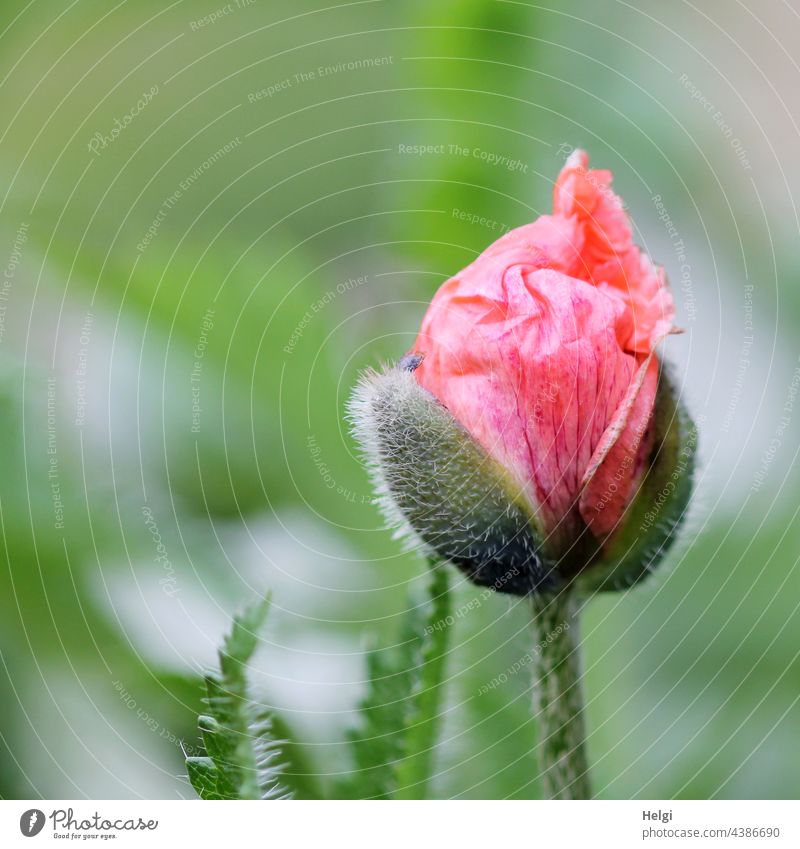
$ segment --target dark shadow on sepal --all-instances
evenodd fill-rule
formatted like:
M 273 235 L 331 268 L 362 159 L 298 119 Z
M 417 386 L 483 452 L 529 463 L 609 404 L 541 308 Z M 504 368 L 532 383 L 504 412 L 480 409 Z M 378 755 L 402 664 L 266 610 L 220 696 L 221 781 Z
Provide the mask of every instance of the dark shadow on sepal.
M 662 365 L 653 416 L 654 438 L 647 472 L 616 530 L 600 556 L 576 578 L 576 586 L 584 594 L 603 591 L 622 590 L 631 587 L 652 573 L 673 544 L 686 514 L 691 496 L 697 443 L 697 430 L 666 368 Z

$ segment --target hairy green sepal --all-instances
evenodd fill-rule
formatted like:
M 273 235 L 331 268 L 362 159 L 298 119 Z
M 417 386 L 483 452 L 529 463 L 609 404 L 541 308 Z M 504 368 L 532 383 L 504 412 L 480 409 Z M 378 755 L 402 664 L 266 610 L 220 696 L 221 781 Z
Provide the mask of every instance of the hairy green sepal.
M 349 409 L 355 434 L 368 460 L 379 503 L 387 519 L 412 545 L 422 543 L 426 553 L 454 563 L 477 584 L 492 587 L 501 592 L 526 594 L 538 588 L 554 586 L 559 582 L 544 553 L 541 532 L 537 527 L 533 509 L 520 486 L 513 481 L 507 471 L 484 451 L 449 411 L 417 383 L 409 368 L 395 367 L 381 373 L 369 372 L 360 381 Z

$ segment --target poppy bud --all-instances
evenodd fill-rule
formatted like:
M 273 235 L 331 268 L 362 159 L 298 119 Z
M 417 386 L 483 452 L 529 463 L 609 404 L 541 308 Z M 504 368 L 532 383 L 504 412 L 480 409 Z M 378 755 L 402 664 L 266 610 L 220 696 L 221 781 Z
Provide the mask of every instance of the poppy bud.
M 351 410 L 356 436 L 366 449 L 383 507 L 391 519 L 443 559 L 451 560 L 477 583 L 518 595 L 579 581 L 586 589 L 619 588 L 640 579 L 666 551 L 689 500 L 696 434 L 657 358 L 656 345 L 672 330 L 673 302 L 663 273 L 634 244 L 622 202 L 610 189 L 611 173 L 589 170 L 585 152 L 575 151 L 555 183 L 554 212 L 506 234 L 439 289 L 429 308 L 412 352 L 396 367 L 362 377 Z

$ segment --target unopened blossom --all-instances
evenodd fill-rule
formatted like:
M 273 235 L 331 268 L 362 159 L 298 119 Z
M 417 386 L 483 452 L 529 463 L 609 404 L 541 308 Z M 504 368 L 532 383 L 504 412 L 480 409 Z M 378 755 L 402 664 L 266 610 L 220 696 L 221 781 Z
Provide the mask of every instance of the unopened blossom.
M 565 550 L 586 527 L 598 541 L 613 535 L 644 472 L 651 445 L 651 420 L 659 379 L 656 345 L 671 331 L 675 308 L 663 272 L 633 242 L 630 223 L 620 198 L 612 191 L 610 171 L 589 169 L 587 153 L 577 150 L 572 154 L 555 182 L 552 213 L 507 233 L 440 288 L 425 315 L 413 352 L 421 357 L 414 376 L 512 477 L 529 503 L 551 551 Z

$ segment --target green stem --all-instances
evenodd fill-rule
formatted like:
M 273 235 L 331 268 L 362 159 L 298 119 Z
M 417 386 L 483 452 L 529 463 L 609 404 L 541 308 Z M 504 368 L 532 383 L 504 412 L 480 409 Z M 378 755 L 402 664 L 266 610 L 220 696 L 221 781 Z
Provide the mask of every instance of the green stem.
M 587 799 L 591 796 L 585 750 L 584 710 L 581 688 L 581 666 L 578 629 L 577 601 L 574 593 L 569 588 L 555 595 L 535 593 L 532 601 L 534 646 L 531 653 L 534 676 L 534 704 L 539 732 L 539 763 L 545 799 Z
M 397 799 L 425 799 L 433 765 L 433 757 L 438 735 L 442 699 L 445 658 L 448 648 L 451 619 L 448 572 L 443 564 L 434 564 L 431 569 L 430 597 L 431 605 L 422 650 L 418 683 L 411 697 L 411 707 L 407 726 L 405 744 L 405 757 L 398 765 L 396 774 L 397 782 Z

